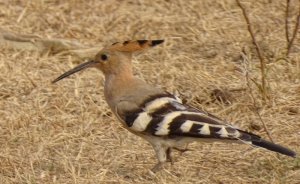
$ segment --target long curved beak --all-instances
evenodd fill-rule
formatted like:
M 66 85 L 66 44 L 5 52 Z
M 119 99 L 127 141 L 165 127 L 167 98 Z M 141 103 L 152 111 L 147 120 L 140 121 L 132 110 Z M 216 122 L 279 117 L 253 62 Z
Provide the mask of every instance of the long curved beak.
M 81 64 L 70 70 L 59 76 L 59 77 L 52 81 L 52 83 L 54 83 L 58 82 L 58 81 L 63 79 L 71 75 L 84 69 L 95 65 L 97 62 L 93 60 L 90 60 L 86 62 Z

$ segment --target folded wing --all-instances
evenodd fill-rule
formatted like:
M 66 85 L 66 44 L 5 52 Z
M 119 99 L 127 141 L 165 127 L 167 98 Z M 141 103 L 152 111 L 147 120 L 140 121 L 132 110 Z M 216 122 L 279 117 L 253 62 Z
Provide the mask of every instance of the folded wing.
M 215 116 L 187 105 L 182 104 L 180 100 L 174 96 L 168 93 L 160 94 L 151 96 L 138 105 L 138 108 L 124 114 L 123 120 L 131 131 L 157 136 L 170 138 L 181 137 L 186 137 L 204 139 L 231 140 L 241 141 L 250 144 L 261 147 L 290 156 L 296 156 L 295 152 L 276 144 L 264 140 L 259 136 L 233 127 Z

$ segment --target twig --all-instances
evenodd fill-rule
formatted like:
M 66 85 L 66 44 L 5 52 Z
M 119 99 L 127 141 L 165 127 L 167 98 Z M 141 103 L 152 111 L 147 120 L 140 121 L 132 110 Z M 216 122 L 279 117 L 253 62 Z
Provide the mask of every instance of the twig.
M 287 44 L 287 49 L 290 41 L 289 34 L 289 27 L 288 25 L 289 21 L 288 23 L 289 14 L 290 0 L 287 0 L 286 8 L 285 17 L 285 29 Z
M 252 89 L 250 85 L 249 74 L 247 67 L 247 65 L 245 61 L 247 61 L 248 60 L 245 55 L 247 54 L 244 53 L 242 54 L 243 60 L 245 71 L 245 75 L 247 83 L 247 86 L 250 92 L 250 95 L 252 99 L 253 103 L 254 111 L 259 118 L 259 120 L 260 120 L 262 124 L 264 129 L 268 136 L 272 143 L 273 142 L 274 144 L 274 141 L 269 131 L 268 130 L 266 125 L 259 112 L 258 111 L 257 103 L 253 93 Z
M 291 49 L 292 46 L 296 37 L 299 27 L 300 21 L 300 4 L 299 7 L 299 12 L 297 17 L 296 24 L 294 29 L 293 34 L 291 39 L 288 43 L 287 53 L 286 56 L 289 56 Z
M 260 61 L 261 77 L 262 90 L 263 100 L 264 102 L 266 99 L 266 87 L 265 70 L 265 63 L 262 54 L 261 50 L 257 42 L 252 29 L 251 24 L 245 9 L 241 4 L 239 0 L 236 0 L 237 5 L 240 7 L 243 13 L 243 15 L 246 21 L 249 33 L 250 33 L 252 40 L 253 43 L 255 47 Z

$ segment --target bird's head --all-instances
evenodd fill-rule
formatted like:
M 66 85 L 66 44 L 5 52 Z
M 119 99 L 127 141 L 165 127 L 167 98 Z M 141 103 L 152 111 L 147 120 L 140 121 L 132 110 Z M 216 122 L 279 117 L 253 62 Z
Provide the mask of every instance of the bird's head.
M 73 74 L 82 70 L 90 67 L 94 67 L 99 69 L 106 75 L 117 73 L 129 68 L 131 69 L 131 58 L 133 53 L 146 50 L 147 49 L 155 46 L 164 42 L 164 40 L 137 40 L 133 41 L 127 41 L 120 43 L 119 42 L 115 43 L 110 46 L 106 47 L 99 51 L 93 59 L 81 64 L 70 70 L 66 72 L 51 82 L 56 84 L 56 82 Z

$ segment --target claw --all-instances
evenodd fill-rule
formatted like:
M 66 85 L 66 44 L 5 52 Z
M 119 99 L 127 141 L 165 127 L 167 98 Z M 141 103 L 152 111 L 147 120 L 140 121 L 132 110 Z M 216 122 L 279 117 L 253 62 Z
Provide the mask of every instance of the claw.
M 162 168 L 163 170 L 164 163 L 160 162 L 159 162 L 150 170 L 154 173 L 155 173 L 161 170 Z
M 174 147 L 172 148 L 178 151 L 182 153 L 181 154 L 187 151 L 192 151 L 192 149 L 185 148 L 183 149 Z

